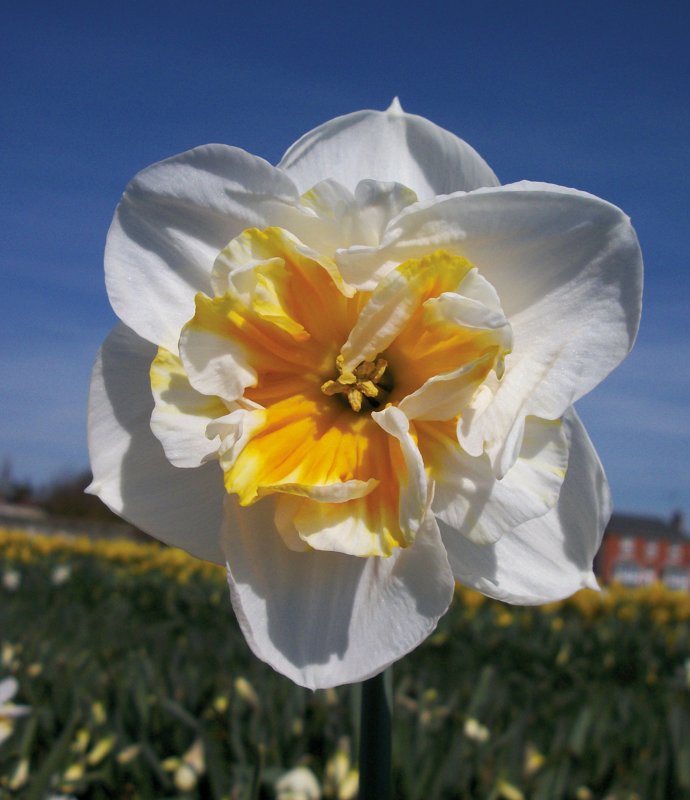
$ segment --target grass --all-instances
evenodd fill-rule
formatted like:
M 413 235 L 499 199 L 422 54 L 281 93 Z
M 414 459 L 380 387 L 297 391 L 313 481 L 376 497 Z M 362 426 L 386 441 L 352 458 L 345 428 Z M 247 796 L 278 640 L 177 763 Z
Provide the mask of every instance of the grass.
M 91 798 L 274 798 L 277 778 L 299 765 L 312 770 L 328 798 L 353 799 L 356 780 L 357 688 L 349 687 L 312 693 L 294 686 L 251 655 L 232 616 L 222 570 L 157 545 L 27 536 L 0 530 L 0 678 L 15 675 L 20 687 L 14 702 L 31 706 L 31 715 L 3 722 L 10 733 L 0 745 L 0 797 L 44 800 L 52 794 Z M 690 798 L 690 596 L 657 586 L 639 590 L 584 591 L 565 602 L 533 609 L 508 607 L 462 588 L 433 637 L 394 667 L 394 798 L 402 800 L 560 800 L 661 800 Z

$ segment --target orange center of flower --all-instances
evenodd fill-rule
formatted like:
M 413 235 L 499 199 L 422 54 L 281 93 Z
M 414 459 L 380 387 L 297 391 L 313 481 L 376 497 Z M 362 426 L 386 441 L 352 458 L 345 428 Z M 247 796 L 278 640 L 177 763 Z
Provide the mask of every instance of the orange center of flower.
M 247 230 L 221 251 L 214 269 L 214 297 L 197 294 L 195 315 L 184 328 L 180 348 L 193 387 L 202 395 L 217 396 L 230 412 L 208 428 L 207 435 L 220 436 L 219 457 L 226 489 L 248 506 L 271 494 L 275 500 L 275 522 L 290 547 L 310 547 L 364 556 L 385 556 L 412 543 L 427 493 L 416 492 L 413 510 L 408 497 L 413 474 L 404 449 L 413 440 L 423 453 L 431 452 L 418 435 L 432 425 L 452 434 L 461 411 L 492 370 L 499 374 L 511 341 L 502 314 L 484 305 L 494 303 L 495 291 L 476 275 L 477 271 L 465 258 L 441 250 L 400 263 L 370 293 L 345 285 L 334 262 L 309 250 L 284 230 Z M 409 422 L 409 432 L 393 435 L 375 412 L 385 412 L 389 406 L 396 406 Z M 158 374 L 166 364 L 159 356 L 152 371 L 154 393 L 164 389 Z

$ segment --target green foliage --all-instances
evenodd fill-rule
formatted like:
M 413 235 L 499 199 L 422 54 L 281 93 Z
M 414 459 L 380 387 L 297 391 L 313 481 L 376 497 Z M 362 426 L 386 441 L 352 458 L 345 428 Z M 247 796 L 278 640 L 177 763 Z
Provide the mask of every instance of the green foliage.
M 34 539 L 30 544 L 13 534 L 0 539 L 0 578 L 11 570 L 20 577 L 0 590 L 0 678 L 14 674 L 21 687 L 13 702 L 31 706 L 32 714 L 9 721 L 12 731 L 0 745 L 0 797 L 40 800 L 57 793 L 83 798 L 272 798 L 274 781 L 285 771 L 304 764 L 325 784 L 325 797 L 353 797 L 348 750 L 356 747 L 357 689 L 349 687 L 313 693 L 297 688 L 252 656 L 232 616 L 221 571 L 194 563 L 176 551 L 125 544 L 96 545 Z M 511 608 L 463 590 L 435 634 L 394 668 L 394 797 L 403 800 L 571 800 L 661 800 L 690 798 L 689 598 L 659 589 L 643 592 L 586 593 L 573 601 L 538 609 Z

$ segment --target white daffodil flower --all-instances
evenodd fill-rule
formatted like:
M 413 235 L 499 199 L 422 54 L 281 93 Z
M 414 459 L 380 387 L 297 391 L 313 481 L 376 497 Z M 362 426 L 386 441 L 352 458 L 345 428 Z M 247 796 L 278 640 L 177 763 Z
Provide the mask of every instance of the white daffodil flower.
M 101 350 L 92 378 L 89 423 L 94 492 L 121 516 L 160 539 L 205 559 L 227 564 L 233 607 L 253 652 L 299 684 L 316 688 L 364 680 L 408 652 L 426 638 L 449 606 L 456 580 L 499 599 L 522 604 L 549 602 L 595 583 L 591 565 L 612 506 L 602 468 L 572 405 L 618 365 L 632 346 L 640 316 L 642 265 L 636 236 L 624 212 L 601 199 L 573 189 L 528 181 L 501 187 L 491 169 L 469 145 L 421 117 L 405 114 L 396 101 L 386 112 L 362 111 L 330 121 L 299 139 L 276 167 L 233 146 L 205 145 L 147 168 L 128 185 L 108 233 L 104 268 L 110 300 L 121 321 Z
M 15 719 L 29 714 L 31 710 L 29 706 L 17 705 L 11 702 L 19 688 L 17 680 L 13 677 L 7 677 L 0 681 L 0 745 L 13 733 Z
M 3 588 L 9 592 L 17 591 L 20 587 L 22 578 L 21 573 L 16 570 L 10 569 L 6 569 L 3 573 L 0 581 L 2 584 Z
M 276 800 L 321 800 L 322 795 L 320 786 L 315 776 L 307 767 L 299 766 L 283 774 L 275 784 Z
M 73 570 L 69 564 L 60 564 L 52 570 L 51 579 L 52 586 L 60 586 L 67 582 L 70 578 Z

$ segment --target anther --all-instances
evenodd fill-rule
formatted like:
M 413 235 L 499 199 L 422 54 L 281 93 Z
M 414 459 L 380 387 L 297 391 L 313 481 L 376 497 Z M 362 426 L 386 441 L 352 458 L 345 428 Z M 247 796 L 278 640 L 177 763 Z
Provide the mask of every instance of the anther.
M 327 396 L 344 395 L 353 411 L 358 412 L 362 410 L 365 397 L 370 401 L 367 405 L 368 409 L 378 408 L 381 404 L 382 395 L 387 395 L 390 390 L 389 386 L 380 385 L 388 364 L 385 359 L 379 357 L 374 361 L 363 361 L 352 371 L 344 369 L 344 359 L 341 353 L 336 359 L 336 367 L 339 373 L 338 377 L 334 380 L 326 380 L 321 387 L 322 392 Z

